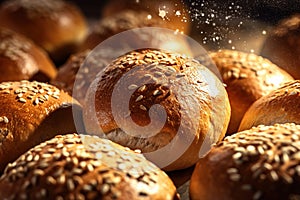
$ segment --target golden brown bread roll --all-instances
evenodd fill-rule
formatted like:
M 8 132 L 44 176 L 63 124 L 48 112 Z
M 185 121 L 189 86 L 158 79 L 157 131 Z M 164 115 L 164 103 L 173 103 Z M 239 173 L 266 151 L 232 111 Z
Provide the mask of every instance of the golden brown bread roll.
M 197 164 L 190 182 L 190 196 L 192 200 L 196 200 L 200 199 L 211 200 L 219 199 L 226 200 L 235 200 L 242 199 L 249 200 L 270 199 L 275 200 L 290 199 L 298 199 L 300 195 L 299 187 L 300 187 L 300 126 L 293 124 L 277 124 L 273 126 L 267 126 L 261 125 L 245 131 L 237 133 L 227 137 L 213 148 L 206 157 L 200 160 Z
M 28 151 L 21 156 L 13 163 L 8 166 L 0 180 L 0 198 L 15 200 L 24 198 L 27 199 L 87 199 L 91 200 L 102 199 L 114 199 L 118 200 L 125 199 L 140 200 L 140 199 L 163 200 L 172 200 L 178 199 L 176 192 L 176 188 L 166 174 L 153 164 L 145 159 L 141 154 L 132 151 L 107 140 L 89 136 L 80 136 L 76 134 L 68 134 L 70 135 L 59 136 L 38 145 Z
M 221 51 L 211 52 L 210 55 L 219 70 L 223 80 L 226 85 L 226 89 L 229 97 L 232 112 L 227 134 L 231 134 L 237 131 L 242 118 L 247 110 L 251 105 L 254 102 L 261 97 L 267 94 L 273 90 L 279 87 L 286 82 L 294 79 L 289 74 L 272 63 L 268 60 L 257 55 L 238 51 L 228 50 L 219 50 Z
M 165 25 L 169 28 L 183 33 L 188 34 L 191 28 L 191 22 L 189 14 L 187 5 L 183 1 L 177 0 L 137 0 L 139 1 L 133 0 L 126 0 L 120 1 L 116 0 L 112 0 L 107 2 L 102 11 L 103 17 L 114 15 L 117 13 L 127 10 L 135 10 L 144 11 L 148 13 L 153 17 L 159 17 L 163 20 Z
M 114 36 L 119 38 L 118 44 L 123 44 L 122 48 L 131 48 L 130 50 L 141 48 L 153 48 L 152 44 L 157 48 L 171 51 L 170 49 L 175 52 L 187 55 L 192 55 L 190 47 L 186 39 L 181 34 L 176 32 L 169 29 L 162 30 L 168 28 L 168 24 L 166 24 L 164 20 L 156 16 L 149 17 L 149 13 L 143 11 L 127 10 L 111 16 L 106 17 L 97 22 L 90 32 L 80 48 L 80 52 L 87 49 L 92 49 L 107 39 Z M 130 30 L 130 33 L 118 37 L 119 33 Z M 144 28 L 147 27 L 152 27 L 152 29 L 144 30 L 131 30 L 133 29 Z M 119 51 L 120 45 L 114 49 Z M 115 44 L 111 44 L 112 47 Z
M 14 32 L 7 29 L 0 28 L 0 82 L 7 81 L 31 80 L 35 80 L 45 82 L 49 81 L 55 77 L 57 72 L 55 66 L 49 58 L 47 54 L 39 47 L 34 44 L 28 39 Z
M 83 105 L 86 93 L 90 85 L 96 77 L 99 71 L 105 67 L 108 63 L 108 61 L 95 52 L 93 52 L 92 57 L 87 57 L 91 54 L 91 50 L 85 50 L 87 51 L 77 53 L 71 56 L 64 65 L 59 68 L 58 73 L 55 79 L 51 83 L 71 95 Z M 75 83 L 75 88 L 73 87 Z M 75 91 L 74 96 L 73 91 Z
M 250 128 L 261 124 L 268 125 L 272 125 L 276 123 L 286 123 L 290 122 L 293 123 L 300 124 L 300 120 L 299 116 L 300 110 L 299 104 L 300 106 L 300 80 L 295 80 L 285 84 L 281 87 L 271 92 L 267 95 L 262 97 L 252 104 L 245 114 L 242 120 L 240 125 L 239 130 L 245 130 Z
M 300 30 L 300 14 L 295 14 L 280 21 L 278 25 L 277 24 L 269 34 L 261 50 L 261 55 L 269 59 L 280 67 L 285 70 L 289 73 L 296 79 L 300 79 L 300 46 L 299 48 L 300 36 L 299 32 Z
M 0 103 L 1 107 L 0 112 L 0 165 L 0 173 L 2 173 L 4 168 L 8 163 L 13 161 L 30 148 L 52 137 L 56 134 L 72 133 L 76 130 L 73 118 L 72 109 L 80 114 L 81 108 L 70 96 L 53 86 L 47 84 L 36 82 L 21 81 L 19 82 L 4 82 L 0 84 Z
M 87 27 L 84 16 L 78 8 L 70 2 L 66 2 L 62 0 L 54 0 L 50 1 L 46 0 L 10 0 L 1 4 L 0 9 L 0 26 L 6 27 L 22 34 L 33 40 L 37 44 L 45 49 L 56 62 L 62 61 L 64 59 L 71 53 L 75 51 L 77 47 L 85 38 L 87 31 Z
M 214 74 L 196 60 L 176 54 L 152 49 L 141 49 L 126 54 L 115 60 L 97 75 L 97 77 L 88 90 L 84 110 L 84 121 L 87 132 L 105 137 L 125 146 L 135 149 L 141 149 L 145 156 L 156 164 L 168 171 L 182 169 L 192 166 L 203 155 L 209 150 L 211 145 L 224 137 L 230 117 L 230 108 L 227 94 L 222 84 Z

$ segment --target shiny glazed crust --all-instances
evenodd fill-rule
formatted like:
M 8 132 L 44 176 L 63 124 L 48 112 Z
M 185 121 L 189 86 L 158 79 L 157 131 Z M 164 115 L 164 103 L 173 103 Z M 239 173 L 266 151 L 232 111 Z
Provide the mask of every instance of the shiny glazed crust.
M 299 124 L 300 122 L 299 114 L 300 112 L 300 80 L 295 80 L 290 82 L 286 83 L 281 87 L 273 91 L 267 95 L 259 99 L 248 109 L 243 118 L 240 125 L 239 130 L 245 130 L 258 125 L 262 124 L 267 125 L 272 125 L 276 123 L 289 123 L 287 122 Z
M 45 52 L 39 47 L 34 44 L 28 39 L 14 32 L 7 29 L 0 28 L 0 82 L 7 81 L 31 80 L 35 80 L 45 82 L 52 80 L 56 75 L 57 71 L 54 65 Z
M 299 188 L 300 184 L 300 126 L 293 124 L 277 124 L 273 126 L 267 126 L 261 125 L 245 131 L 234 134 L 225 138 L 222 142 L 218 143 L 206 157 L 200 160 L 197 164 L 191 179 L 190 194 L 192 200 L 196 200 L 200 199 L 211 200 L 220 199 L 224 200 L 241 199 L 249 200 L 270 199 L 278 200 L 285 199 L 289 200 L 298 199 L 300 194 Z
M 45 49 L 55 61 L 63 59 L 71 53 L 75 51 L 78 45 L 82 42 L 86 35 L 87 31 L 87 27 L 84 16 L 78 8 L 71 3 L 60 0 L 14 0 L 10 1 L 7 1 L 0 5 L 0 25 L 20 33 L 31 39 L 38 45 Z
M 213 73 L 193 59 L 186 58 L 178 54 L 174 54 L 152 49 L 141 49 L 143 50 L 133 51 L 117 59 L 100 73 L 89 89 L 85 103 L 84 118 L 86 130 L 90 133 L 99 134 L 125 146 L 135 149 L 140 149 L 144 152 L 153 152 L 167 145 L 170 151 L 166 154 L 161 156 L 167 156 L 177 151 L 185 151 L 182 156 L 166 167 L 166 170 L 172 170 L 185 168 L 194 164 L 199 158 L 199 152 L 205 139 L 208 144 L 203 145 L 204 149 L 209 148 L 209 144 L 216 142 L 222 139 L 226 131 L 230 116 L 230 108 L 227 94 L 222 84 Z M 165 120 L 165 122 L 160 130 L 154 135 L 149 135 L 152 129 L 144 129 L 140 132 L 136 132 L 136 125 L 140 127 L 147 126 L 149 123 L 154 124 L 154 129 Z M 165 119 L 162 113 L 155 115 L 150 119 L 151 107 L 156 104 L 161 106 L 165 111 Z M 186 144 L 189 146 L 187 150 L 182 150 L 180 146 Z M 123 102 L 129 103 L 129 107 L 122 107 Z M 171 141 L 176 141 L 177 145 L 168 145 Z M 121 127 L 119 127 L 116 118 L 120 119 Z M 132 94 L 128 99 L 124 98 L 127 94 Z M 113 93 L 117 91 L 117 95 L 113 97 Z M 112 108 L 117 111 L 114 115 Z M 132 119 L 133 123 L 129 123 Z
M 227 134 L 231 134 L 236 132 L 245 113 L 252 103 L 256 101 L 256 100 L 281 86 L 286 82 L 293 80 L 293 78 L 286 72 L 268 60 L 260 56 L 250 53 L 246 53 L 238 51 L 228 50 L 221 50 L 216 52 L 211 52 L 210 55 L 219 70 L 223 80 L 226 85 L 226 89 L 229 97 L 232 112 Z
M 36 82 L 21 81 L 19 82 L 4 82 L 0 84 L 0 102 L 1 106 L 0 113 L 0 171 L 2 172 L 4 168 L 8 163 L 13 161 L 30 148 L 52 137 L 56 134 L 62 134 L 76 131 L 72 113 L 72 106 L 77 106 L 80 111 L 80 107 L 79 104 L 73 101 L 71 97 L 62 91 L 53 86 L 47 84 Z

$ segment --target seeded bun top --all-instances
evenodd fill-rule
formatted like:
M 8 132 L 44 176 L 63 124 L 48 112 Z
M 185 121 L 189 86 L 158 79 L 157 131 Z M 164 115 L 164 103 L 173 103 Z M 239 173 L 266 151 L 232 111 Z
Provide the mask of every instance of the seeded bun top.
M 74 111 L 76 110 L 80 111 L 80 106 L 69 95 L 55 87 L 47 84 L 36 82 L 21 81 L 19 82 L 2 82 L 0 85 L 0 106 L 1 104 L 0 114 L 0 174 L 6 165 L 14 160 L 30 148 L 52 137 L 56 134 L 73 133 L 76 129 L 74 123 L 72 112 L 72 106 L 74 106 Z
M 0 26 L 6 27 L 24 35 L 33 40 L 38 45 L 45 49 L 55 61 L 60 61 L 76 50 L 76 48 L 82 41 L 85 37 L 87 32 L 87 26 L 85 20 L 85 18 L 79 9 L 74 5 L 68 1 L 58 0 L 9 0 L 1 4 L 0 9 Z
M 276 123 L 289 123 L 287 122 L 293 123 L 300 124 L 300 120 L 299 116 L 300 110 L 300 80 L 294 80 L 286 83 L 281 87 L 273 91 L 267 95 L 262 97 L 252 104 L 245 114 L 242 120 L 240 125 L 239 130 L 245 130 L 250 128 L 261 124 L 268 125 L 272 125 Z
M 290 124 L 277 124 L 273 126 L 266 126 L 262 125 L 227 137 L 221 142 L 214 147 L 206 157 L 200 160 L 196 167 L 191 179 L 190 192 L 192 200 L 199 199 L 211 200 L 218 199 L 228 200 L 231 199 L 244 199 L 248 200 L 269 199 L 279 200 L 286 199 L 290 200 L 299 198 L 300 193 L 299 189 L 300 185 L 300 125 Z
M 56 76 L 57 71 L 54 65 L 48 56 L 40 47 L 36 46 L 33 42 L 26 38 L 14 32 L 4 28 L 0 28 L 0 82 L 7 81 L 31 80 L 35 80 L 39 81 L 46 82 L 52 79 Z
M 294 79 L 286 72 L 268 60 L 260 56 L 250 53 L 246 53 L 238 51 L 228 50 L 222 50 L 215 52 L 211 52 L 210 55 L 219 70 L 226 87 L 230 101 L 232 111 L 230 123 L 226 134 L 231 134 L 237 131 L 242 118 L 247 110 L 251 105 L 254 102 L 261 97 L 276 89 L 286 82 Z
M 1 199 L 55 199 L 127 199 L 138 200 L 142 199 L 165 200 L 169 200 L 178 199 L 175 186 L 165 173 L 148 161 L 141 155 L 114 143 L 108 140 L 102 139 L 95 137 L 73 134 L 58 136 L 33 148 L 24 154 L 6 168 L 4 175 L 0 178 L 0 195 Z
M 299 45 L 298 45 L 300 41 L 299 37 L 300 25 L 300 13 L 288 17 L 280 21 L 277 26 L 272 29 L 268 35 L 267 39 L 266 39 L 261 51 L 261 55 L 269 59 L 280 67 L 285 70 L 289 73 L 296 79 L 300 79 L 300 73 L 299 66 L 300 58 L 299 60 L 300 54 L 300 49 Z
M 208 69 L 195 60 L 178 54 L 152 49 L 140 49 L 126 54 L 115 60 L 97 75 L 87 94 L 84 111 L 84 119 L 86 130 L 90 133 L 102 135 L 122 145 L 135 149 L 141 149 L 143 153 L 153 152 L 166 147 L 160 156 L 174 159 L 168 167 L 164 166 L 166 170 L 182 169 L 193 165 L 199 158 L 200 148 L 205 152 L 213 143 L 222 139 L 226 131 L 230 115 L 230 108 L 227 94 L 222 84 L 216 76 Z M 182 151 L 182 155 L 177 158 L 173 157 Z M 167 160 L 163 158 L 156 158 L 156 165 L 158 160 Z

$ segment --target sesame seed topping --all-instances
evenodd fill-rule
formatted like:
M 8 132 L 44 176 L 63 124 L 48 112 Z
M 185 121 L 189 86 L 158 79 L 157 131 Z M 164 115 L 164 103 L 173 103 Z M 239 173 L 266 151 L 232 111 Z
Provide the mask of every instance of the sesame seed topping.
M 136 99 L 135 102 L 141 101 L 144 97 L 143 95 L 139 95 Z
M 18 101 L 22 103 L 26 103 L 27 102 L 26 99 L 22 98 L 19 98 Z
M 141 105 L 139 106 L 141 110 L 146 111 L 147 111 L 147 108 L 143 105 Z
M 146 87 L 146 85 L 141 86 L 138 90 L 140 92 L 141 92 L 145 91 Z
M 261 198 L 262 194 L 262 192 L 260 191 L 259 191 L 255 192 L 255 194 L 253 196 L 253 200 L 257 200 Z
M 138 86 L 134 84 L 132 84 L 128 86 L 129 91 L 130 90 L 134 90 L 138 88 Z
M 153 92 L 153 96 L 156 96 L 161 94 L 163 93 L 159 90 L 156 90 Z

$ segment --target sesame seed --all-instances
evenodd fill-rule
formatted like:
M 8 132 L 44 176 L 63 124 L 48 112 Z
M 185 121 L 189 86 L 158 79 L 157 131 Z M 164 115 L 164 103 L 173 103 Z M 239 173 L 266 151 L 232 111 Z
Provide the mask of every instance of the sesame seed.
M 289 157 L 287 153 L 285 153 L 282 155 L 282 159 L 284 163 L 286 163 L 290 161 Z
M 288 174 L 284 173 L 282 173 L 281 176 L 286 183 L 288 184 L 292 184 L 293 182 L 292 176 L 291 178 Z
M 88 171 L 92 172 L 94 169 L 93 165 L 91 164 L 87 164 L 87 167 Z
M 252 186 L 249 184 L 245 184 L 241 186 L 241 189 L 244 190 L 251 190 Z
M 139 108 L 142 110 L 147 111 L 147 109 L 144 105 L 140 105 Z
M 142 92 L 146 89 L 146 85 L 144 85 L 137 90 L 140 92 Z
M 262 146 L 258 146 L 257 148 L 257 152 L 258 150 L 259 154 L 263 155 L 261 154 L 264 154 L 265 151 L 264 150 Z
M 68 179 L 67 182 L 67 187 L 69 191 L 71 191 L 75 189 L 75 185 L 72 179 Z
M 136 102 L 141 101 L 142 100 L 144 96 L 143 95 L 139 95 L 135 101 Z
M 234 160 L 237 160 L 241 158 L 243 154 L 240 152 L 236 152 L 238 153 L 233 154 L 233 156 L 232 156 Z
M 231 174 L 238 173 L 238 169 L 236 168 L 229 168 L 228 170 L 227 168 L 227 173 Z
M 260 191 L 259 191 L 255 192 L 255 194 L 253 196 L 253 200 L 257 200 L 261 198 L 262 194 L 262 192 Z
M 271 178 L 273 181 L 277 181 L 279 179 L 277 173 L 275 171 L 271 171 L 270 174 Z
M 231 174 L 229 178 L 231 179 L 229 180 L 235 181 L 239 181 L 241 177 L 239 174 Z
M 26 103 L 26 99 L 22 98 L 19 98 L 18 101 L 22 103 Z
M 163 93 L 159 90 L 156 90 L 153 92 L 153 96 L 156 96 L 161 94 Z
M 33 172 L 33 174 L 39 176 L 43 176 L 44 175 L 44 171 L 40 169 L 35 169 Z
M 128 86 L 129 91 L 130 90 L 134 90 L 138 88 L 138 86 L 134 84 L 132 84 Z
M 100 189 L 100 191 L 102 194 L 106 194 L 108 191 L 109 193 L 110 187 L 108 184 L 103 184 Z
M 123 170 L 127 169 L 126 168 L 126 164 L 124 163 L 122 163 L 118 165 L 118 169 Z
M 64 184 L 66 182 L 66 178 L 64 174 L 62 174 L 62 175 L 58 177 L 57 182 L 57 183 L 62 184 Z
M 84 184 L 86 185 L 83 185 L 82 189 L 85 191 L 90 192 L 88 191 L 92 191 L 92 186 L 88 184 Z

